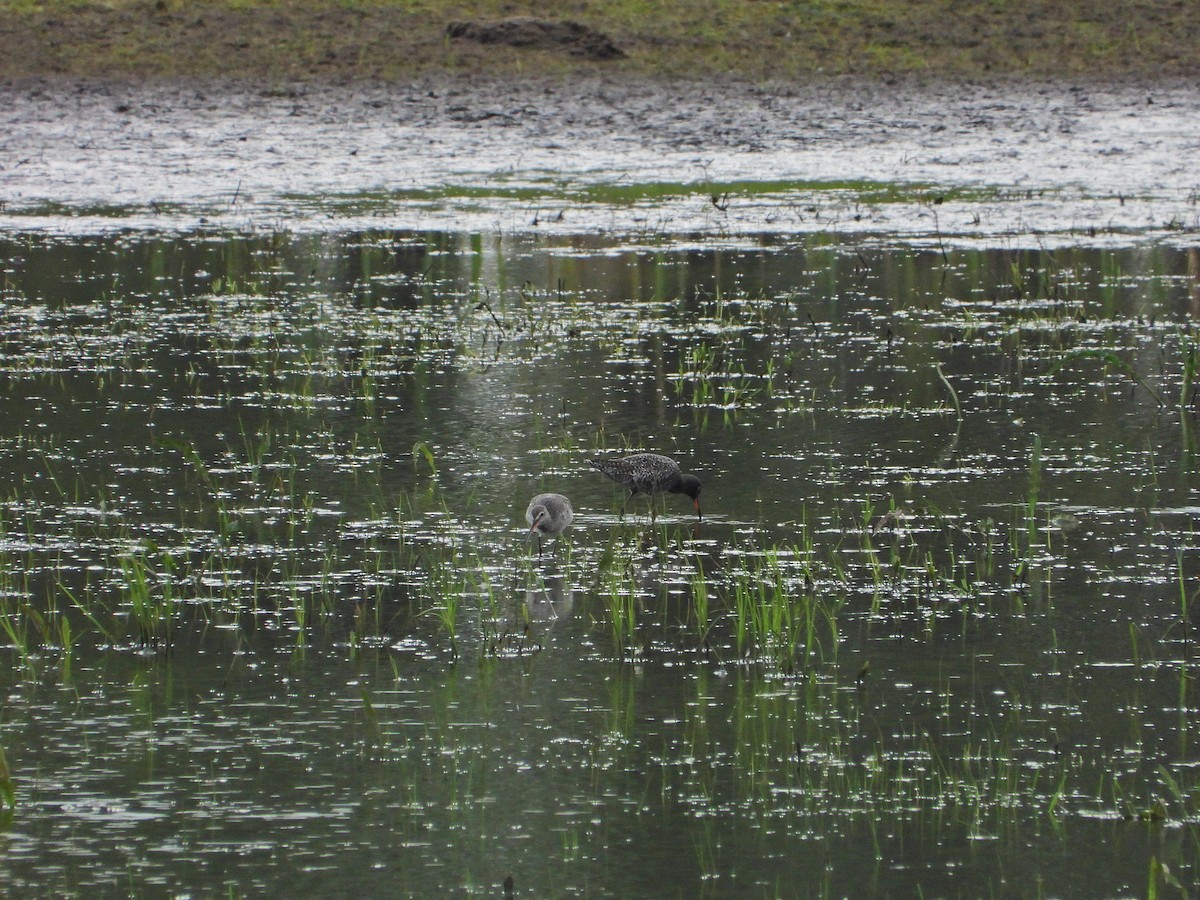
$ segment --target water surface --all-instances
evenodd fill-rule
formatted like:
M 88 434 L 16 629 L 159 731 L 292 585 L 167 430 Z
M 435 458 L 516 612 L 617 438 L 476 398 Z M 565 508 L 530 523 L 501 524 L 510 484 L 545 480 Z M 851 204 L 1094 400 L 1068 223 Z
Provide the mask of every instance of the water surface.
M 0 635 L 3 885 L 10 893 L 79 896 L 501 895 L 510 874 L 518 896 L 1114 896 L 1197 891 L 1197 795 L 1192 607 L 1197 587 L 1195 382 L 1200 268 L 1194 170 L 1196 99 L 1191 87 L 840 85 L 694 90 L 587 82 L 465 87 L 461 84 L 259 92 L 155 87 L 7 88 L 0 140 Z M 681 496 L 630 503 L 585 460 L 640 448 L 669 453 L 704 482 L 702 522 Z M 569 494 L 578 519 L 541 557 L 525 537 L 524 506 L 544 489 Z
M 1152 860 L 1168 868 L 1159 883 L 1195 886 L 1196 789 L 1190 605 L 1195 587 L 1195 252 L 1151 242 L 1120 248 L 922 250 L 828 236 L 761 238 L 742 248 L 620 248 L 603 238 L 381 231 L 298 234 L 11 234 L 3 240 L 3 543 L 6 698 L 0 735 L 16 794 L 1 879 L 11 890 L 79 894 L 498 894 L 509 873 L 520 892 L 559 896 L 1125 894 L 1146 891 Z M 670 453 L 704 481 L 702 524 L 684 498 L 632 503 L 584 463 L 589 456 L 645 448 Z M 569 494 L 579 515 L 569 535 L 538 554 L 522 537 L 525 502 L 546 488 Z

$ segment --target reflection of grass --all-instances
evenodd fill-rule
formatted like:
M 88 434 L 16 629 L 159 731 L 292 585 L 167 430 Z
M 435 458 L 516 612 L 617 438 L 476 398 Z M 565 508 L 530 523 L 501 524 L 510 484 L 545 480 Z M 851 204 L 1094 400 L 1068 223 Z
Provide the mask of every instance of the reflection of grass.
M 748 556 L 745 564 L 730 571 L 731 583 L 723 588 L 732 615 L 734 643 L 739 655 L 767 662 L 787 675 L 836 660 L 839 638 L 837 617 L 841 602 L 837 597 L 827 598 L 808 588 L 808 569 L 796 548 L 767 547 L 762 553 Z
M 1105 349 L 1086 348 L 1073 350 L 1064 354 L 1052 367 L 1051 374 L 1055 373 L 1064 366 L 1084 360 L 1099 360 L 1107 368 L 1111 367 L 1128 375 L 1131 380 L 1139 385 L 1161 406 L 1165 406 L 1166 402 L 1160 394 L 1150 385 L 1146 381 L 1133 366 L 1124 360 L 1115 352 Z
M 173 587 L 170 580 L 173 563 L 169 554 L 163 556 L 164 574 L 158 575 L 152 574 L 149 562 L 143 553 L 135 553 L 121 557 L 119 563 L 122 574 L 124 601 L 129 608 L 131 618 L 137 627 L 138 639 L 143 645 L 154 646 L 169 642 L 172 621 L 175 611 Z
M 707 343 L 697 343 L 686 348 L 677 374 L 673 376 L 676 394 L 687 399 L 690 405 L 697 407 L 715 406 L 730 411 L 745 407 L 761 394 L 771 394 L 774 386 L 775 360 L 768 357 L 761 373 L 747 371 L 745 362 L 731 363 L 726 356 L 739 355 L 745 349 L 734 345 L 720 355 Z
M 1030 454 L 1027 493 L 1024 502 L 1019 508 L 1019 514 L 1010 529 L 1009 542 L 1014 554 L 1014 564 L 1015 580 L 1021 582 L 1027 581 L 1039 544 L 1039 506 L 1042 483 L 1042 444 L 1040 436 L 1034 434 Z
M 0 744 L 0 799 L 9 810 L 16 808 L 16 791 L 4 750 Z
M 708 586 L 701 561 L 697 557 L 695 572 L 691 580 L 692 613 L 698 637 L 702 645 L 707 647 L 710 628 L 709 597 Z
M 437 620 L 441 628 L 447 635 L 450 642 L 452 655 L 458 656 L 458 618 L 462 592 L 461 586 L 448 583 L 446 579 L 436 579 L 440 582 L 436 589 L 435 603 L 426 612 Z
M 623 656 L 634 650 L 637 625 L 637 590 L 636 583 L 629 573 L 621 566 L 615 565 L 609 570 L 605 586 L 605 598 L 609 624 L 614 644 L 619 654 Z

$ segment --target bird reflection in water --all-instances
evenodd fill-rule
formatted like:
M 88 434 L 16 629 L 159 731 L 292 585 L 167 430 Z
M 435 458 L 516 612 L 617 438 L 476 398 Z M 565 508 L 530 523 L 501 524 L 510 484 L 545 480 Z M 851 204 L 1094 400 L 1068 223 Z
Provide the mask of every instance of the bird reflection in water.
M 546 623 L 553 623 L 569 617 L 573 609 L 574 599 L 573 591 L 569 590 L 562 574 L 539 576 L 537 581 L 526 590 L 525 609 L 529 622 Z

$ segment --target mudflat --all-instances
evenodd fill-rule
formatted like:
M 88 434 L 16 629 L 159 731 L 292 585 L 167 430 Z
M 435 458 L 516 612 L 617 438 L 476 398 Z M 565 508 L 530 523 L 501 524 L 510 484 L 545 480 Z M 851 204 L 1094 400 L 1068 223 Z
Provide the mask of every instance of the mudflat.
M 1002 83 L 828 78 L 808 84 L 751 85 L 740 79 L 713 79 L 703 83 L 611 75 L 486 78 L 438 74 L 403 82 L 303 82 L 280 88 L 240 83 L 26 81 L 0 88 L 0 225 L 10 228 L 253 226 L 310 230 L 373 227 L 562 232 L 740 234 L 838 231 L 1036 241 L 1118 238 L 1136 231 L 1189 240 L 1200 216 L 1194 161 L 1200 153 L 1200 94 L 1187 82 L 1078 83 L 1013 79 Z

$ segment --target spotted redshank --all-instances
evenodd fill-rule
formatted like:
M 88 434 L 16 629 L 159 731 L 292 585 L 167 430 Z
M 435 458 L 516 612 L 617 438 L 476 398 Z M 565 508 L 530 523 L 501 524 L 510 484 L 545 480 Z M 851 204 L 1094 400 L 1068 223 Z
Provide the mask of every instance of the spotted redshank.
M 625 506 L 635 494 L 647 494 L 651 498 L 652 520 L 655 514 L 654 499 L 658 493 L 680 493 L 692 498 L 699 521 L 701 514 L 699 499 L 702 484 L 695 476 L 681 472 L 680 466 L 668 457 L 652 453 L 637 453 L 622 458 L 610 459 L 589 459 L 588 463 L 610 479 L 626 487 L 629 491 Z
M 573 510 L 570 500 L 563 495 L 555 493 L 544 493 L 536 496 L 531 500 L 526 512 L 526 520 L 530 527 L 529 535 L 537 534 L 539 555 L 541 555 L 543 537 L 554 538 L 560 535 L 573 521 Z

